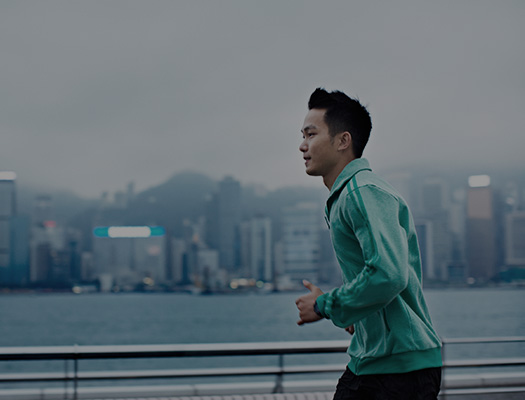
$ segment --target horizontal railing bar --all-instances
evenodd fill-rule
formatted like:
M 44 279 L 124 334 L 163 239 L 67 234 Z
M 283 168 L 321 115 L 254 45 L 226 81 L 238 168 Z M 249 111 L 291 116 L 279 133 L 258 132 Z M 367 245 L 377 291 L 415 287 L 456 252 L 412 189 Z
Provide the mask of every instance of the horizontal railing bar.
M 489 388 L 504 387 L 520 387 L 525 385 L 525 371 L 516 371 L 512 372 L 509 371 L 505 372 L 480 373 L 460 374 L 444 374 L 444 383 L 443 387 L 450 389 L 480 388 L 481 387 Z
M 334 353 L 346 351 L 349 342 L 345 340 L 335 341 L 268 342 L 228 343 L 198 344 L 160 345 L 119 345 L 89 346 L 57 346 L 35 347 L 0 347 L 0 361 L 26 360 L 81 359 L 135 358 L 180 357 L 194 357 L 252 355 L 307 354 L 320 353 Z M 502 337 L 498 338 L 459 338 L 442 340 L 444 344 L 506 343 L 517 342 L 525 342 L 525 337 Z
M 497 343 L 506 343 L 525 342 L 525 337 L 515 336 L 511 336 L 507 337 L 493 337 L 465 338 L 441 338 L 443 344 L 474 344 Z
M 489 367 L 510 366 L 514 366 L 525 365 L 525 358 L 491 358 L 487 359 L 480 359 L 458 360 L 453 360 L 445 361 L 443 366 L 446 368 L 456 368 L 479 367 Z
M 305 365 L 287 366 L 282 368 L 276 367 L 256 367 L 193 369 L 122 371 L 107 371 L 79 372 L 76 377 L 70 373 L 32 373 L 10 374 L 0 374 L 0 382 L 26 382 L 49 381 L 70 381 L 76 379 L 80 381 L 95 380 L 109 380 L 171 378 L 189 378 L 231 376 L 291 374 L 335 372 L 340 372 L 344 368 L 339 364 L 327 364 L 325 365 Z M 466 360 L 449 361 L 444 364 L 444 368 L 493 367 L 518 366 L 525 366 L 525 358 L 492 358 L 490 359 Z
M 58 373 L 20 373 L 16 374 L 0 374 L 0 383 L 26 382 L 31 382 L 50 381 L 48 382 L 57 381 L 64 381 L 73 380 L 74 376 L 70 374 Z
M 300 354 L 333 353 L 344 352 L 349 345 L 349 341 L 304 341 L 300 342 L 277 342 L 224 343 L 204 344 L 158 345 L 74 346 L 40 347 L 0 347 L 0 361 L 29 360 L 105 359 L 120 358 L 150 358 L 173 357 L 198 357 L 221 356 L 261 355 Z
M 284 373 L 289 374 L 314 373 L 339 372 L 344 369 L 344 365 L 339 364 L 316 365 L 277 367 L 254 367 L 228 368 L 161 370 L 119 371 L 107 371 L 79 372 L 76 378 L 73 374 L 55 373 L 31 373 L 9 374 L 0 374 L 0 382 L 25 382 L 48 381 L 70 381 L 76 379 L 80 381 L 91 380 L 111 380 L 167 378 L 209 377 L 232 376 L 273 375 Z
M 149 379 L 160 378 L 205 377 L 266 375 L 311 373 L 338 372 L 345 367 L 339 364 L 327 364 L 325 365 L 309 365 L 277 367 L 253 367 L 197 369 L 121 371 L 107 371 L 79 372 L 76 377 L 71 373 L 31 373 L 9 374 L 0 374 L 0 382 L 61 381 L 80 380 L 100 380 Z M 525 366 L 525 358 L 493 358 L 489 359 L 455 360 L 444 363 L 444 368 L 452 368 L 518 366 Z
M 525 392 L 525 386 L 517 386 L 515 387 L 501 387 L 491 388 L 483 387 L 479 388 L 459 389 L 451 389 L 445 388 L 440 391 L 440 396 L 446 396 L 450 395 L 454 396 L 467 395 L 484 395 L 495 394 L 502 395 L 506 394 L 523 393 Z
M 78 373 L 76 380 L 80 381 L 95 380 L 115 380 L 138 379 L 197 377 L 243 376 L 258 375 L 274 375 L 282 372 L 276 367 L 262 367 L 258 368 L 242 368 L 220 369 L 210 369 L 170 370 L 132 371 L 112 371 L 88 372 Z M 56 373 L 52 374 L 10 374 L 0 375 L 0 382 L 19 382 L 42 381 L 68 381 L 75 380 L 74 375 L 70 374 L 66 375 L 62 373 Z
M 319 365 L 315 366 L 311 365 L 303 366 L 291 366 L 283 368 L 283 372 L 287 374 L 315 373 L 334 372 L 341 372 L 347 365 L 335 364 L 326 364 L 324 365 Z

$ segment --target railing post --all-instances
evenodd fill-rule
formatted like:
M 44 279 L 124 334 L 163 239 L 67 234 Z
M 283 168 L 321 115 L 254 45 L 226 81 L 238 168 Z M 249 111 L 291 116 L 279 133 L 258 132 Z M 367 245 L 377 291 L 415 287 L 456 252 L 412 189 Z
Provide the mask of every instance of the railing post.
M 446 345 L 446 341 L 442 339 L 442 365 L 443 363 L 442 371 L 442 375 L 441 388 L 443 391 L 443 393 L 441 397 L 442 400 L 446 400 L 446 388 L 444 376 L 445 374 L 446 353 L 445 349 Z
M 75 344 L 74 367 L 74 380 L 73 387 L 74 385 L 73 398 L 75 400 L 77 400 L 77 396 L 78 380 L 77 382 L 78 374 L 78 345 Z
M 65 376 L 64 383 L 64 397 L 62 398 L 67 399 L 68 397 L 68 378 L 68 361 L 66 358 L 64 361 L 64 372 Z
M 273 393 L 283 393 L 283 385 L 284 365 L 284 354 L 279 354 L 279 373 L 277 374 L 275 387 L 274 388 Z

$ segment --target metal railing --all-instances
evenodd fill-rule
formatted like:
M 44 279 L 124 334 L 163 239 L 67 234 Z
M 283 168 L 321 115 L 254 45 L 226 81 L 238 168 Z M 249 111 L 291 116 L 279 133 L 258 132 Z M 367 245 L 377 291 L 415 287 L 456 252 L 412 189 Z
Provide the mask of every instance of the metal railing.
M 456 345 L 479 345 L 525 343 L 525 337 L 511 336 L 513 337 L 461 338 L 446 338 L 442 339 L 443 347 L 442 346 L 443 369 L 445 374 L 451 370 L 474 368 L 476 373 L 464 374 L 446 375 L 442 387 L 440 398 L 444 400 L 449 396 L 462 395 L 518 393 L 525 393 L 525 371 L 495 373 L 493 372 L 485 373 L 481 370 L 488 368 L 517 367 L 525 367 L 525 350 L 517 357 L 478 358 L 468 359 L 448 359 L 449 347 Z
M 75 400 L 79 398 L 79 383 L 86 381 L 155 379 L 164 378 L 195 378 L 257 376 L 276 376 L 270 392 L 283 393 L 283 376 L 298 374 L 314 374 L 343 371 L 345 365 L 337 364 L 307 365 L 285 365 L 285 355 L 344 353 L 349 345 L 348 341 L 303 341 L 301 342 L 278 342 L 164 345 L 73 346 L 45 347 L 0 347 L 0 361 L 66 360 L 64 372 L 14 373 L 0 374 L 0 383 L 49 382 L 65 382 L 62 399 L 71 398 Z M 232 356 L 261 356 L 270 355 L 279 357 L 277 366 L 187 369 L 170 369 L 127 371 L 79 371 L 79 363 L 84 360 L 132 359 L 149 358 L 174 358 Z M 442 398 L 448 395 L 476 393 L 482 390 L 525 392 L 525 372 L 499 374 L 491 372 L 487 374 L 480 373 L 464 375 L 456 374 L 445 377 L 442 388 Z M 525 357 L 447 360 L 448 346 L 455 345 L 516 343 L 525 343 L 525 337 L 503 337 L 501 338 L 471 338 L 443 339 L 444 372 L 461 368 L 474 368 L 478 371 L 486 367 L 525 367 Z M 68 361 L 73 361 L 73 369 L 69 372 Z M 67 386 L 72 383 L 72 389 Z M 192 394 L 198 394 L 194 389 Z

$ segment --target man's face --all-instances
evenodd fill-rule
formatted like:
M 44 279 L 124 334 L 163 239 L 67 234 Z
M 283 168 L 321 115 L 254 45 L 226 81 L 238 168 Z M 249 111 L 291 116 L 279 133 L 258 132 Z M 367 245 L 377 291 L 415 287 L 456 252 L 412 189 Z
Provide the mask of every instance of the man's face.
M 336 141 L 329 135 L 329 129 L 324 120 L 325 109 L 313 109 L 308 111 L 304 121 L 303 127 L 301 131 L 303 135 L 303 141 L 298 149 L 303 153 L 307 174 L 313 176 L 320 176 L 324 177 L 330 175 L 339 160 L 338 155 Z

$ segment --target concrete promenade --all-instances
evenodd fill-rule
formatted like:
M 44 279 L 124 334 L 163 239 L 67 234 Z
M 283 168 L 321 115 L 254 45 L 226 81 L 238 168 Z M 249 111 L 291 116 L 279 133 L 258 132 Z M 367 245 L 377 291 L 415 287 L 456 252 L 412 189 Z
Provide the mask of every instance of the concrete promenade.
M 154 397 L 136 398 L 100 399 L 95 400 L 331 400 L 333 396 L 333 392 L 314 392 L 310 393 L 297 393 L 275 394 L 238 395 L 222 396 L 194 396 L 172 397 Z M 444 396 L 440 395 L 439 400 L 521 400 L 525 399 L 525 392 L 519 393 L 495 394 L 494 393 L 486 394 L 460 395 L 448 395 Z
M 253 383 L 236 384 L 236 391 L 228 390 L 229 384 L 219 384 L 200 386 L 198 390 L 193 390 L 189 387 L 177 386 L 107 386 L 103 388 L 80 388 L 77 394 L 70 390 L 65 391 L 56 389 L 40 390 L 0 390 L 0 399 L 5 400 L 140 400 L 332 400 L 336 383 L 334 381 L 329 385 L 320 385 L 311 381 L 303 381 L 302 384 L 296 381 L 293 388 L 285 384 L 283 388 L 284 393 L 272 393 L 273 389 L 270 382 L 264 384 L 252 382 Z M 516 387 L 496 388 L 443 389 L 438 400 L 525 400 L 525 385 Z M 471 393 L 466 395 L 465 390 Z

